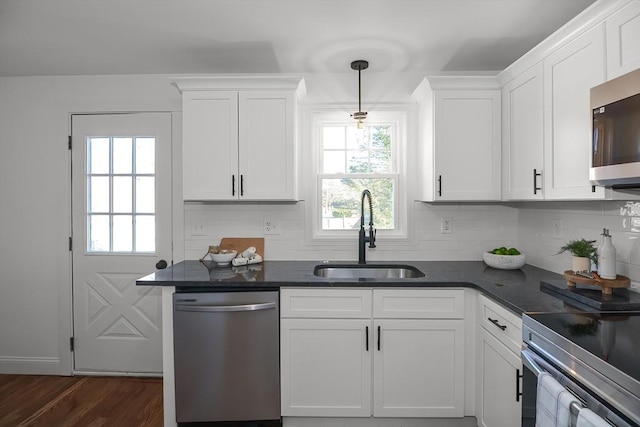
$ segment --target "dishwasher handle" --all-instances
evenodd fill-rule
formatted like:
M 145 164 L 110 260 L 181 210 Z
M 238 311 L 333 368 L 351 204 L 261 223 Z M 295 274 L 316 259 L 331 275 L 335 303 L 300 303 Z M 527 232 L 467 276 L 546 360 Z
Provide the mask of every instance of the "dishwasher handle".
M 270 302 L 268 303 L 234 305 L 211 305 L 189 304 L 185 304 L 175 303 L 175 311 L 204 312 L 230 312 L 253 311 L 276 309 L 276 302 Z

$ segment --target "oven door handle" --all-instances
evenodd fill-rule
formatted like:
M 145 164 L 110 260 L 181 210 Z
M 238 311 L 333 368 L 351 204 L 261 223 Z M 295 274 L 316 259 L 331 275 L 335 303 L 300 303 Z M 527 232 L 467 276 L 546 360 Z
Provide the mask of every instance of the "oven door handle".
M 546 371 L 539 365 L 540 359 L 538 359 L 532 351 L 525 349 L 521 350 L 521 357 L 523 365 L 526 367 L 538 377 L 542 373 Z

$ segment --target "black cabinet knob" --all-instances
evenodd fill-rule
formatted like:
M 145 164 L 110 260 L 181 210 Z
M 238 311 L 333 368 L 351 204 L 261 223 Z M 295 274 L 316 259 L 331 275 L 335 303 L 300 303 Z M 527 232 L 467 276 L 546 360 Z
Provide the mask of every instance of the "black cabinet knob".
M 165 260 L 161 260 L 156 263 L 156 269 L 161 270 L 161 269 L 165 269 L 168 265 L 166 261 Z

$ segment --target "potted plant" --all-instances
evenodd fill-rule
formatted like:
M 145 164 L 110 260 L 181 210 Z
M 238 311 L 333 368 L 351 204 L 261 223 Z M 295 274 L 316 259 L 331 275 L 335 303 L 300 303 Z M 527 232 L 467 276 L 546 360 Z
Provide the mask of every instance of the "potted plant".
M 572 262 L 572 269 L 574 272 L 591 271 L 591 265 L 592 261 L 596 266 L 598 261 L 597 256 L 597 248 L 594 246 L 595 240 L 587 240 L 583 239 L 570 241 L 560 248 L 558 254 L 568 251 L 573 255 Z

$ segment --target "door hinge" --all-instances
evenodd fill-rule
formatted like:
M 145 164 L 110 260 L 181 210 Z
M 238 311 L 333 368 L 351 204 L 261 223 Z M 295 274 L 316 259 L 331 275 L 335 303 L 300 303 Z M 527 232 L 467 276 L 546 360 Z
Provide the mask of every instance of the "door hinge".
M 71 150 L 72 148 L 72 137 L 70 134 L 68 137 L 68 149 Z
M 74 337 L 70 337 L 70 351 L 73 352 L 74 350 Z
M 72 251 L 72 237 L 69 237 L 68 240 L 68 250 L 71 251 Z

